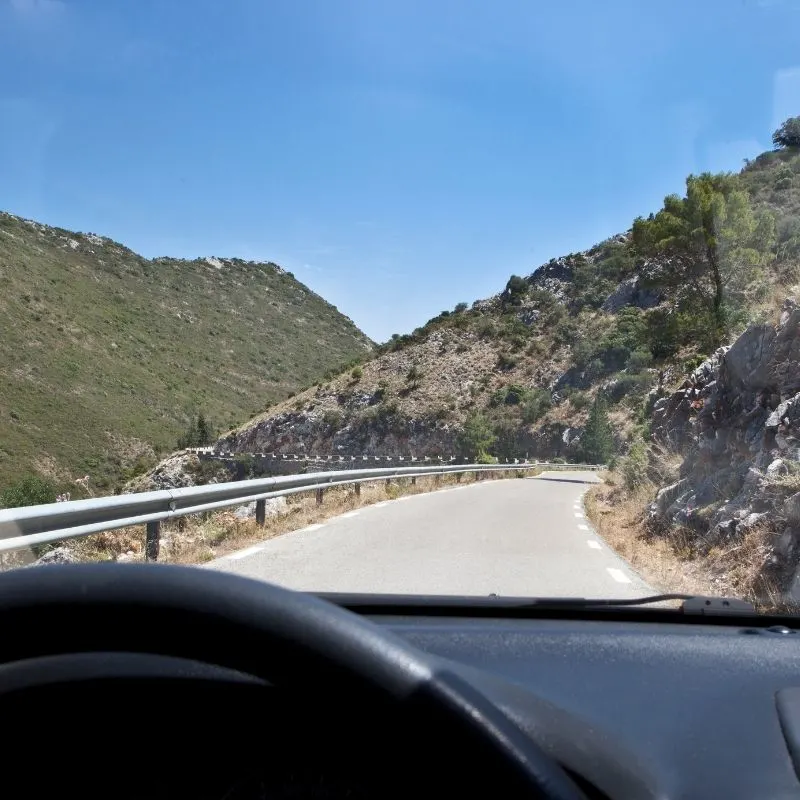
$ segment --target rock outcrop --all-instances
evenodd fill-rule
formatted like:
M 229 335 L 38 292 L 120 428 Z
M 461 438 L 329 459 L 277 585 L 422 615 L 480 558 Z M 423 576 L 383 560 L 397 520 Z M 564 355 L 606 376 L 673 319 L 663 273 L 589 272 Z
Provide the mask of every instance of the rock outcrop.
M 685 454 L 678 482 L 661 489 L 650 508 L 651 521 L 655 527 L 679 524 L 695 531 L 709 547 L 732 540 L 757 527 L 770 532 L 771 552 L 763 568 L 786 590 L 791 592 L 800 551 L 800 308 L 792 301 L 786 301 L 778 325 L 760 324 L 749 327 L 730 347 L 721 348 L 694 370 L 677 392 L 658 400 L 653 407 L 652 435 L 655 441 Z

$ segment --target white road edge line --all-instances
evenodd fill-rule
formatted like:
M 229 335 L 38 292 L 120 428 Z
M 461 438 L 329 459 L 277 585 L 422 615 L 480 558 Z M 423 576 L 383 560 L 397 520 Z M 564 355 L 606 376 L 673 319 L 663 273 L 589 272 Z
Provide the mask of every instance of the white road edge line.
M 369 506 L 367 507 L 372 508 L 381 508 L 385 507 L 388 503 L 388 501 L 381 501 L 383 502 L 376 503 Z
M 351 518 L 356 516 L 359 514 L 359 510 L 353 510 L 340 515 L 339 518 L 342 519 Z
M 226 557 L 230 560 L 239 560 L 250 556 L 262 551 L 264 549 L 264 545 L 255 545 L 232 554 Z
M 587 542 L 588 546 L 593 549 L 601 549 L 601 547 L 600 543 L 595 540 L 591 539 L 590 538 Z
M 578 524 L 578 529 L 582 531 L 588 531 L 589 529 L 588 525 L 584 524 Z
M 321 523 L 315 523 L 317 524 L 312 524 L 295 532 L 315 531 L 325 526 Z
M 581 512 L 574 512 L 574 516 L 579 519 L 580 519 L 584 518 L 584 514 Z
M 631 583 L 630 578 L 621 570 L 614 568 L 608 567 L 607 570 L 611 576 L 614 580 L 620 583 Z

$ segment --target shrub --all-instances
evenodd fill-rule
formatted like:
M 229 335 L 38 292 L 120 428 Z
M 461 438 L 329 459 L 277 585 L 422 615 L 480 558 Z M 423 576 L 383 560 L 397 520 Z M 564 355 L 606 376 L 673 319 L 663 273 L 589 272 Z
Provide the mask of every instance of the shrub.
M 480 338 L 489 339 L 495 338 L 497 334 L 497 328 L 493 320 L 489 319 L 483 319 L 478 325 L 476 330 L 477 334 Z
M 31 505 L 36 505 L 55 502 L 57 494 L 56 486 L 51 482 L 35 475 L 28 475 L 16 483 L 9 486 L 0 493 L 0 507 L 9 508 L 14 508 Z
M 651 351 L 644 349 L 637 349 L 629 355 L 625 365 L 626 370 L 632 373 L 637 373 L 651 366 L 653 358 Z
M 363 375 L 363 369 L 359 366 L 355 366 L 351 372 L 351 376 L 354 382 L 358 382 L 362 379 Z
M 572 345 L 579 341 L 580 335 L 580 331 L 574 319 L 568 316 L 563 308 L 559 306 L 563 311 L 563 315 L 558 315 L 561 317 L 555 324 L 553 328 L 554 338 L 557 344 L 565 345 Z
M 640 373 L 638 374 L 624 374 L 620 375 L 617 381 L 608 389 L 608 396 L 612 403 L 617 403 L 627 396 L 638 398 L 642 396 L 650 387 L 653 379 L 649 373 Z
M 337 410 L 328 410 L 323 416 L 323 425 L 330 430 L 336 431 L 342 426 L 344 419 L 343 414 Z
M 647 481 L 646 473 L 649 462 L 647 450 L 645 444 L 642 440 L 637 440 L 632 445 L 627 456 L 622 460 L 621 469 L 624 486 L 630 492 Z
M 503 371 L 508 371 L 516 367 L 518 362 L 516 358 L 507 353 L 499 353 L 496 364 L 496 369 Z
M 539 419 L 552 407 L 552 401 L 550 393 L 543 389 L 534 389 L 529 393 L 522 406 L 522 419 L 527 424 L 535 423 Z
M 506 405 L 518 405 L 523 401 L 527 393 L 525 388 L 515 384 L 512 384 L 507 387 L 504 401 Z
M 406 380 L 412 387 L 416 387 L 423 376 L 422 372 L 416 364 L 412 364 L 406 376 Z
M 383 401 L 386 397 L 388 392 L 388 384 L 385 380 L 381 380 L 378 385 L 373 395 L 373 402 L 379 402 Z
M 455 306 L 453 314 L 459 314 L 467 310 L 468 306 L 467 302 L 460 302 Z
M 576 411 L 580 411 L 588 407 L 591 401 L 589 397 L 586 393 L 577 391 L 572 394 L 569 399 L 572 406 Z
M 501 295 L 501 300 L 503 304 L 520 305 L 529 288 L 527 281 L 520 276 L 512 275 L 507 283 L 505 288 Z

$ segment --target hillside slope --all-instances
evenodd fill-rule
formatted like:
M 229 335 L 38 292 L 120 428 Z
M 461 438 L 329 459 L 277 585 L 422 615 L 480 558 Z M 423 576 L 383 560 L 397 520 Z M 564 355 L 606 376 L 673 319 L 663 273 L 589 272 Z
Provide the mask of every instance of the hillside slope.
M 667 197 L 662 211 L 634 221 L 631 229 L 588 250 L 552 260 L 525 278 L 512 276 L 504 290 L 493 297 L 446 311 L 409 335 L 395 336 L 367 363 L 277 405 L 220 439 L 220 446 L 240 452 L 419 454 L 455 453 L 475 457 L 480 451 L 499 456 L 598 458 L 581 440 L 591 406 L 601 397 L 612 429 L 603 459 L 622 454 L 646 432 L 654 402 L 676 388 L 685 376 L 719 346 L 733 340 L 749 323 L 775 320 L 783 298 L 797 293 L 800 276 L 800 149 L 789 148 L 760 155 L 738 175 L 700 176 L 687 178 L 687 197 Z
M 165 258 L 148 260 L 108 238 L 64 231 L 4 213 L 0 215 L 0 367 L 0 486 L 33 469 L 63 481 L 89 473 L 94 488 L 104 489 L 155 459 L 152 452 L 172 449 L 192 414 L 201 412 L 220 428 L 246 418 L 269 404 L 369 351 L 371 344 L 349 319 L 275 264 L 212 258 L 190 261 Z

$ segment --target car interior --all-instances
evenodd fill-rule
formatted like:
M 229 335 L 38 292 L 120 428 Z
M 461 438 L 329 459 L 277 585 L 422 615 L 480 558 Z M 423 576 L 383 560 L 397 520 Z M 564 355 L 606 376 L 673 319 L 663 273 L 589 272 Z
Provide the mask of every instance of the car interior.
M 756 616 L 743 602 L 726 608 L 688 602 L 680 609 L 576 601 L 331 595 L 319 597 L 219 572 L 164 565 L 86 564 L 36 567 L 0 574 L 1 662 L 0 707 L 5 724 L 6 788 L 10 795 L 221 798 L 517 797 L 566 798 L 786 798 L 800 795 L 800 685 L 796 669 L 800 639 L 791 619 Z

